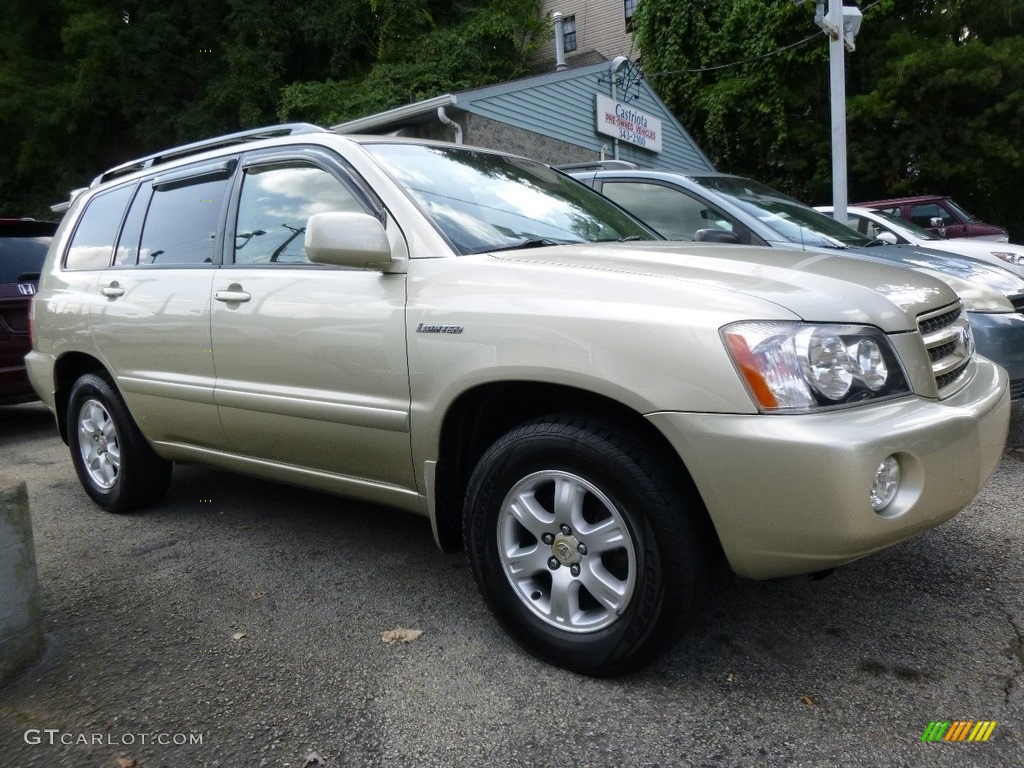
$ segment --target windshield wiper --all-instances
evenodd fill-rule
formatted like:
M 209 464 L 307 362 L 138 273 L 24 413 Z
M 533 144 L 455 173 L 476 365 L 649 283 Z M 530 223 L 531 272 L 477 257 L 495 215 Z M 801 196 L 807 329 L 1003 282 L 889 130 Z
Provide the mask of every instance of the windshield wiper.
M 602 243 L 609 242 L 626 242 L 644 240 L 648 240 L 651 238 L 646 238 L 641 235 L 629 235 L 624 237 L 614 238 L 607 238 L 595 240 L 594 242 Z
M 509 246 L 497 247 L 487 247 L 475 252 L 478 253 L 495 252 L 553 246 L 582 241 L 559 241 L 543 238 L 531 238 Z

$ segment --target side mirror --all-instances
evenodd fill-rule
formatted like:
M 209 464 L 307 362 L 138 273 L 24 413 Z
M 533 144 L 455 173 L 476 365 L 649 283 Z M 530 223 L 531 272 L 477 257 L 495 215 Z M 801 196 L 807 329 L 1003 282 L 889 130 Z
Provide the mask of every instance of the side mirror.
M 693 240 L 696 242 L 711 242 L 733 244 L 739 244 L 741 239 L 733 232 L 715 228 L 698 229 L 694 235 Z
M 940 237 L 946 237 L 946 229 L 945 224 L 943 218 L 939 217 L 932 217 L 930 220 L 930 227 L 937 229 Z
M 374 268 L 383 269 L 392 259 L 391 246 L 384 228 L 380 221 L 369 214 L 350 212 L 326 212 L 312 215 L 307 222 L 304 244 L 307 256 L 311 262 L 322 264 L 360 269 Z
M 881 231 L 875 236 L 875 240 L 886 243 L 895 245 L 899 242 L 897 237 L 894 233 L 887 231 Z

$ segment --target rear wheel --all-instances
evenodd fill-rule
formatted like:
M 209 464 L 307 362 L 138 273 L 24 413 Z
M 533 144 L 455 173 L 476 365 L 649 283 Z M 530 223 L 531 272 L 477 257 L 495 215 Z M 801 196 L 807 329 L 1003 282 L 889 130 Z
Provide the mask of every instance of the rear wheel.
M 463 534 L 478 587 L 498 620 L 530 650 L 560 666 L 591 675 L 616 675 L 649 661 L 673 642 L 686 624 L 706 575 L 708 548 L 697 523 L 704 510 L 685 506 L 683 488 L 657 453 L 629 431 L 590 417 L 563 415 L 532 421 L 504 435 L 486 452 L 475 469 L 467 493 Z
M 126 512 L 153 503 L 163 496 L 170 482 L 172 464 L 156 455 L 141 433 L 120 396 L 107 379 L 95 374 L 85 374 L 77 380 L 71 390 L 67 415 L 67 435 L 72 458 L 79 479 L 89 496 L 101 507 L 112 512 Z

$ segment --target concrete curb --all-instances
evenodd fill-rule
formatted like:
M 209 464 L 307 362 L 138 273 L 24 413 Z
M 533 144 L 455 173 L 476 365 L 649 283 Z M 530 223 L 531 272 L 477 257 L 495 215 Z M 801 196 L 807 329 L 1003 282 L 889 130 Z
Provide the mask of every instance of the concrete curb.
M 31 522 L 26 483 L 0 476 L 0 685 L 4 684 L 37 659 L 43 647 L 43 630 Z

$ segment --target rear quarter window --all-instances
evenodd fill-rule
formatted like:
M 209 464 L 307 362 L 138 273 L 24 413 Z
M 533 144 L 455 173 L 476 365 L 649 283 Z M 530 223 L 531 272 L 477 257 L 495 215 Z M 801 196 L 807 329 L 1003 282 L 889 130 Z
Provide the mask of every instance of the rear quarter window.
M 111 262 L 115 242 L 124 214 L 135 185 L 126 185 L 95 196 L 88 204 L 78 223 L 65 259 L 64 269 L 74 271 L 106 268 Z

